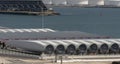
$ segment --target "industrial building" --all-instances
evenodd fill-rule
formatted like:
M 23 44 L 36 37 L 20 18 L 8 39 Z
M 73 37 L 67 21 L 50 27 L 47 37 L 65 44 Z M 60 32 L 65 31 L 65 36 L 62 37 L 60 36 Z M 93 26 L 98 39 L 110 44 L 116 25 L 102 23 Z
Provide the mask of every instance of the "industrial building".
M 11 14 L 24 15 L 44 15 L 42 14 L 47 15 L 59 15 L 59 13 L 57 13 L 52 10 L 52 11 L 47 8 L 45 4 L 44 6 L 44 2 L 43 4 L 42 0 L 0 0 L 0 14 Z
M 23 49 L 28 51 L 37 53 L 42 54 L 40 53 L 49 54 L 66 54 L 70 55 L 68 54 L 77 55 L 75 54 L 80 55 L 78 54 L 82 55 L 80 54 L 84 55 L 95 54 L 95 55 L 98 54 L 119 54 L 120 46 L 120 39 L 80 39 L 74 40 L 75 39 L 71 40 L 12 40 L 6 41 L 6 45 L 13 47 L 15 47 Z
M 43 60 L 38 60 L 40 61 L 39 63 L 50 63 L 50 64 L 54 62 L 61 62 L 62 64 L 62 60 L 63 58 L 63 62 L 67 63 L 76 64 L 75 61 L 78 64 L 84 61 L 85 64 L 87 63 L 85 62 L 93 62 L 92 64 L 97 64 L 98 62 L 99 61 L 105 64 L 112 63 L 113 61 L 116 62 L 120 60 L 120 39 L 118 38 L 114 38 L 103 36 L 96 35 L 88 33 L 77 31 L 65 31 L 53 30 L 48 28 L 40 29 L 32 29 L 34 28 L 28 29 L 13 29 L 1 27 L 0 30 L 0 45 L 1 49 L 0 53 L 4 60 L 2 63 L 6 63 L 8 61 L 12 62 L 12 64 L 20 63 L 21 62 L 17 60 L 16 59 L 23 58 L 23 60 L 21 61 L 25 60 L 24 58 L 34 58 L 35 60 L 39 58 L 40 59 L 45 59 L 45 61 Z M 10 57 L 9 58 L 11 59 L 6 58 L 3 57 Z M 15 60 L 13 60 L 13 56 L 15 59 Z M 94 62 L 95 60 L 97 63 Z M 30 64 L 32 62 L 28 63 Z M 38 63 L 34 63 L 37 64 L 39 64 Z M 43 61 L 45 62 L 42 62 Z M 107 60 L 107 63 L 106 62 Z
M 35 0 L 37 1 L 29 0 L 25 0 L 27 1 L 21 0 L 0 0 L 0 10 L 3 11 L 7 11 L 5 10 L 10 11 L 30 11 L 37 12 L 46 11 L 47 9 L 47 8 L 43 3 L 41 0 Z
M 46 4 L 59 5 L 69 6 L 80 5 L 88 5 L 88 0 L 41 0 Z
M 39 40 L 43 39 L 47 39 L 49 40 L 52 39 L 50 40 L 59 39 L 80 39 L 87 38 L 85 39 L 98 38 L 103 38 L 106 36 L 101 36 L 95 35 L 88 33 L 77 31 L 59 31 L 46 28 L 42 29 L 0 29 L 0 40 L 27 40 L 25 39 L 30 40 L 36 40 L 41 39 Z
M 119 2 L 120 4 L 120 0 L 41 0 L 46 4 L 52 4 L 53 6 L 56 5 L 71 6 L 84 6 L 84 5 L 89 7 L 90 6 L 100 6 L 105 7 L 103 6 L 107 7 L 105 6 L 110 7 L 115 7 L 113 6 L 119 7 L 120 6 Z
M 46 28 L 47 29 L 11 29 L 5 28 L 7 29 L 0 29 L 0 39 L 1 43 L 7 44 L 6 45 L 6 46 L 14 48 L 18 48 L 23 50 L 36 53 L 41 54 L 42 54 L 42 53 L 51 55 L 52 54 L 60 54 L 77 55 L 83 55 L 96 54 L 94 55 L 99 54 L 119 54 L 120 46 L 120 39 L 115 39 L 103 36 L 95 35 L 91 34 L 78 31 L 59 31 Z
M 120 0 L 110 0 L 109 3 L 110 5 L 115 6 L 120 6 Z

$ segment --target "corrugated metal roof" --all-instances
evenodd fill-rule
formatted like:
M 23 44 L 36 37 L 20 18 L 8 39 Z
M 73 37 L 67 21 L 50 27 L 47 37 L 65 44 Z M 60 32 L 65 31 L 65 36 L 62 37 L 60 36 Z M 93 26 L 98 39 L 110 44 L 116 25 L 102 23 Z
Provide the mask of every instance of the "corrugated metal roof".
M 10 29 L 6 28 L 8 29 L 0 29 L 0 41 L 1 39 L 4 40 L 10 40 L 8 39 L 13 40 L 37 40 L 52 39 L 54 40 L 59 39 L 65 39 L 63 40 L 68 39 L 96 39 L 105 38 L 105 36 L 101 36 L 88 33 L 77 31 L 58 31 L 46 28 L 44 29 Z
M 7 32 L 55 32 L 55 30 L 50 29 L 46 28 L 44 29 L 0 29 L 0 34 L 2 32 L 6 33 Z

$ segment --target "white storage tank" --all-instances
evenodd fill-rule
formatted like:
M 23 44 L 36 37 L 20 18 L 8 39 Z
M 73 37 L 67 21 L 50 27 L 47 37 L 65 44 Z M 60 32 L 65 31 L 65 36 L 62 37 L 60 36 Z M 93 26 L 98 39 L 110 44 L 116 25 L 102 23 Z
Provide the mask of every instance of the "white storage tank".
M 104 5 L 104 0 L 88 0 L 88 5 L 93 6 L 100 5 Z

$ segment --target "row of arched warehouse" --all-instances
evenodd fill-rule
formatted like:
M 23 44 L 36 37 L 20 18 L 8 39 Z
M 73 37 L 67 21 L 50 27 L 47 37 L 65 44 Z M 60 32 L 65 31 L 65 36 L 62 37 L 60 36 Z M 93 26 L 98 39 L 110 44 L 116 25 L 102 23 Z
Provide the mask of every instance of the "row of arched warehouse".
M 42 1 L 46 4 L 53 5 L 62 5 L 69 6 L 73 5 L 72 6 L 76 5 L 85 6 L 83 5 L 94 6 L 102 6 L 100 5 L 105 6 L 120 6 L 120 0 L 44 0 Z

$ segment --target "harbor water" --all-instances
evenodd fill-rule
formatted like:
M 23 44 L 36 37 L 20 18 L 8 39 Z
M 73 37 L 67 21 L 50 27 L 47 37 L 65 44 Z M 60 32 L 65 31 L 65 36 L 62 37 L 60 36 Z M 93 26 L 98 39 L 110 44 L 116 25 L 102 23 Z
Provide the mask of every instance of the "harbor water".
M 0 14 L 0 26 L 11 28 L 40 28 L 44 27 L 45 28 L 49 28 L 57 30 L 68 30 L 66 31 L 71 30 L 69 31 L 74 30 L 85 32 L 86 32 L 90 33 L 95 34 L 106 36 L 116 37 L 120 37 L 120 8 L 88 8 L 72 7 L 53 7 L 53 8 L 55 11 L 60 13 L 62 15 L 56 16 L 39 16 L 23 15 L 14 15 Z

